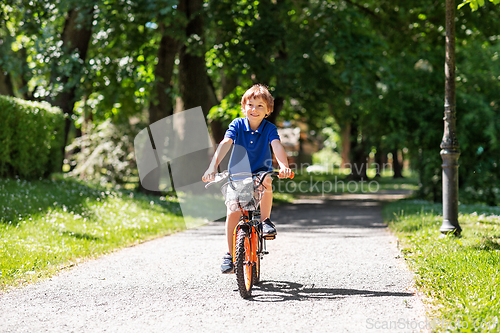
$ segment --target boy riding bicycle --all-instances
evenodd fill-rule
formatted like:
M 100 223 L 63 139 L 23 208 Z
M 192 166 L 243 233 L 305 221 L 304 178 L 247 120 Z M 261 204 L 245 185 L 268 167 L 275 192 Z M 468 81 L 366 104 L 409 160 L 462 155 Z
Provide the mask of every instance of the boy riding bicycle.
M 264 119 L 272 113 L 274 105 L 274 99 L 266 87 L 260 84 L 256 84 L 246 91 L 241 100 L 241 108 L 245 117 L 235 119 L 230 125 L 216 151 L 208 168 L 202 178 L 204 182 L 213 181 L 219 164 L 234 144 L 243 147 L 246 151 L 252 173 L 272 170 L 271 145 L 280 169 L 280 178 L 287 178 L 293 173 L 289 167 L 286 153 L 282 145 L 275 125 Z M 264 236 L 276 236 L 276 230 L 270 219 L 273 195 L 272 190 L 272 179 L 268 176 L 264 182 L 265 189 L 260 205 Z M 227 209 L 226 226 L 226 234 L 229 252 L 224 256 L 221 268 L 222 273 L 232 273 L 234 269 L 231 253 L 233 248 L 233 231 L 238 223 L 242 212 Z M 231 171 L 231 162 L 229 168 Z

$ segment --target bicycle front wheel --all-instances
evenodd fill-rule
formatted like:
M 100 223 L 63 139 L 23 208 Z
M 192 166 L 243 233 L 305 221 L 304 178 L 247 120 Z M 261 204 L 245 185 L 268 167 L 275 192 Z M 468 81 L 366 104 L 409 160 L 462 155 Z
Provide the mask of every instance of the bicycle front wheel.
M 260 264 L 261 254 L 260 254 L 262 250 L 260 245 L 259 242 L 259 237 L 257 233 L 253 231 L 252 236 L 252 243 L 254 247 L 252 249 L 253 253 L 252 254 L 253 259 L 252 272 L 252 284 L 257 286 L 260 282 Z
M 260 257 L 257 257 L 257 258 L 256 262 L 253 263 L 252 270 L 252 279 L 253 285 L 258 285 L 260 282 Z
M 238 287 L 240 294 L 242 298 L 247 298 L 251 296 L 251 291 L 253 283 L 252 280 L 252 268 L 253 266 L 251 256 L 251 239 L 249 234 L 244 230 L 240 229 L 237 235 L 235 247 L 235 269 Z

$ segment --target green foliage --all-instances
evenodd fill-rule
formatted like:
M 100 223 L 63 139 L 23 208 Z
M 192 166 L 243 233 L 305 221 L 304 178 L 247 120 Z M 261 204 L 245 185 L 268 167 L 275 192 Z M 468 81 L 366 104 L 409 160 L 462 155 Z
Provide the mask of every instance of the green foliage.
M 457 98 L 458 130 L 461 153 L 459 162 L 460 166 L 461 202 L 466 203 L 479 202 L 491 205 L 500 205 L 500 167 L 498 157 L 500 153 L 500 143 L 498 139 L 498 134 L 500 130 L 500 99 L 497 92 L 500 87 L 500 81 L 492 73 L 500 72 L 500 62 L 498 58 L 500 46 L 497 42 L 490 43 L 479 40 L 468 40 L 461 43 L 457 57 Z M 477 49 L 483 49 L 479 54 Z M 470 60 L 473 56 L 474 62 Z M 479 11 L 474 14 L 479 15 Z
M 326 166 L 340 166 L 342 161 L 342 159 L 340 155 L 331 148 L 327 147 L 326 147 L 314 154 L 312 160 L 313 160 L 313 164 L 317 165 Z
M 134 126 L 127 124 L 113 124 L 109 119 L 97 126 L 93 125 L 84 135 L 75 139 L 66 149 L 69 151 L 76 150 L 77 152 L 71 155 L 70 164 L 74 169 L 68 174 L 83 180 L 94 180 L 98 182 L 102 185 L 109 184 L 115 185 L 125 183 L 129 180 L 131 176 L 137 176 L 135 173 L 137 169 L 134 146 L 133 140 L 143 126 L 138 125 Z
M 444 3 L 424 0 L 417 4 L 406 1 L 371 2 L 367 8 L 373 15 L 368 15 L 374 27 L 381 32 L 388 46 L 384 67 L 378 83 L 380 103 L 375 103 L 366 115 L 369 126 L 364 128 L 374 146 L 391 148 L 395 145 L 408 148 L 411 167 L 420 173 L 420 196 L 439 202 L 442 196 L 442 174 L 440 148 L 443 132 L 444 70 L 443 72 L 445 38 Z M 494 205 L 499 204 L 500 171 L 497 165 L 500 153 L 496 134 L 500 128 L 498 100 L 499 79 L 494 73 L 500 72 L 498 57 L 499 45 L 496 33 L 500 27 L 500 7 L 489 6 L 488 11 L 484 8 L 473 13 L 469 11 L 458 11 L 456 17 L 456 60 L 457 74 L 456 91 L 457 133 L 461 151 L 459 172 L 460 172 L 460 202 L 482 202 Z
M 61 159 L 65 119 L 60 109 L 51 106 L 47 103 L 31 102 L 0 95 L 0 140 L 0 177 L 19 176 L 23 178 L 33 178 L 44 177 L 57 170 L 61 166 L 54 164 Z
M 205 21 L 206 36 L 186 35 L 186 19 L 179 9 L 183 3 L 177 0 L 91 1 L 62 0 L 58 1 L 4 2 L 0 5 L 0 67 L 13 83 L 14 95 L 29 99 L 52 99 L 69 87 L 77 86 L 74 123 L 78 127 L 89 120 L 101 123 L 109 118 L 113 124 L 128 123 L 131 118 L 145 119 L 148 106 L 156 102 L 155 90 L 160 38 L 167 33 L 195 52 L 205 52 L 207 71 L 221 102 L 210 111 L 208 120 L 221 120 L 224 126 L 240 115 L 239 101 L 243 90 L 255 82 L 269 84 L 272 94 L 284 105 L 279 117 L 305 122 L 318 133 L 325 127 L 332 126 L 324 121 L 333 117 L 340 129 L 349 124 L 354 132 L 350 141 L 366 154 L 374 149 L 384 152 L 408 147 L 411 167 L 419 171 L 422 197 L 438 201 L 441 197 L 441 159 L 439 153 L 443 129 L 444 45 L 445 5 L 443 1 L 424 0 L 417 2 L 400 0 L 332 1 L 285 0 L 241 1 L 206 1 L 202 14 Z M 498 139 L 498 92 L 499 52 L 500 7 L 494 6 L 499 0 L 465 0 L 459 7 L 469 4 L 474 11 L 461 9 L 456 13 L 457 57 L 457 125 L 462 154 L 460 162 L 461 202 L 480 201 L 495 204 L 499 202 Z M 80 9 L 82 23 L 92 21 L 92 36 L 85 63 L 75 54 L 66 54 L 60 42 L 67 10 L 93 7 L 92 15 Z M 172 87 L 168 92 L 173 99 L 179 95 L 178 68 L 174 67 Z M 60 78 L 71 73 L 79 73 L 66 82 Z M 106 173 L 115 169 L 108 165 Z
M 243 116 L 241 109 L 241 98 L 246 90 L 242 86 L 237 86 L 234 91 L 229 94 L 221 101 L 219 105 L 213 107 L 210 111 L 207 117 L 209 121 L 215 120 L 215 119 L 221 122 L 223 127 L 227 128 L 232 120 Z
M 468 4 L 469 4 L 472 11 L 475 11 L 479 9 L 479 7 L 481 7 L 485 5 L 485 0 L 463 0 L 463 2 L 462 3 L 458 5 L 458 9 L 459 9 Z M 500 0 L 488 0 L 491 2 L 496 5 L 499 4 L 500 4 Z
M 161 36 L 160 23 L 171 24 L 169 33 L 182 40 L 182 30 L 185 20 L 176 8 L 178 0 L 142 0 L 124 3 L 123 1 L 95 1 L 62 0 L 58 1 L 34 1 L 27 3 L 16 1 L 1 2 L 0 7 L 0 37 L 3 42 L 0 46 L 0 68 L 14 79 L 14 95 L 27 99 L 46 100 L 55 100 L 61 93 L 76 86 L 76 100 L 75 115 L 80 116 L 84 111 L 91 112 L 94 119 L 101 121 L 110 118 L 117 122 L 123 122 L 130 117 L 138 114 L 149 104 L 152 84 L 155 80 L 154 69 L 157 62 L 157 53 Z M 79 22 L 92 24 L 92 36 L 84 63 L 78 55 L 78 49 L 70 54 L 60 40 L 67 14 L 71 10 L 79 10 Z M 66 81 L 60 79 L 66 76 L 70 79 Z
M 183 29 L 186 20 L 181 13 L 175 9 L 178 4 L 178 0 L 141 0 L 127 3 L 126 5 L 119 1 L 99 2 L 96 13 L 101 19 L 97 20 L 92 41 L 89 46 L 86 76 L 80 87 L 80 95 L 89 97 L 76 110 L 77 115 L 81 115 L 85 112 L 92 112 L 94 119 L 100 122 L 110 118 L 116 123 L 127 122 L 130 117 L 139 115 L 155 98 L 152 88 L 156 79 L 154 71 L 158 61 L 158 50 L 162 33 L 160 24 L 165 24 L 170 35 L 184 42 Z M 173 97 L 177 92 L 172 92 Z
M 457 128 L 457 132 L 461 153 L 459 162 L 460 201 L 464 203 L 479 202 L 495 205 L 500 202 L 500 198 L 498 193 L 500 172 L 497 157 L 500 153 L 496 134 L 500 125 L 499 121 L 498 98 L 494 93 L 498 86 L 498 80 L 487 73 L 495 72 L 499 64 L 494 59 L 499 46 L 492 46 L 479 55 L 474 51 L 481 47 L 481 42 L 469 41 L 465 44 L 461 43 L 457 48 Z M 420 69 L 408 74 L 409 81 L 401 77 L 401 89 L 390 90 L 386 98 L 393 101 L 397 99 L 398 107 L 403 111 L 382 119 L 390 119 L 389 124 L 393 123 L 393 119 L 400 119 L 392 133 L 387 133 L 385 137 L 394 139 L 403 138 L 408 149 L 412 167 L 420 173 L 420 193 L 422 197 L 440 202 L 442 195 L 442 161 L 439 154 L 443 131 L 442 111 L 443 107 L 442 88 L 444 84 L 442 74 Z M 408 85 L 407 89 L 402 85 Z M 476 53 L 473 58 L 472 53 Z

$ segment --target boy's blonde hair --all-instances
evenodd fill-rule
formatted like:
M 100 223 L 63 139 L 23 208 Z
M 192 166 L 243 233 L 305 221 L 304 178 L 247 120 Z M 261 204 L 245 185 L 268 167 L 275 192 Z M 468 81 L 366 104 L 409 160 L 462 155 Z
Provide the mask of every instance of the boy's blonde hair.
M 241 107 L 243 111 L 245 105 L 247 101 L 253 98 L 261 98 L 266 104 L 270 115 L 273 111 L 274 105 L 274 99 L 269 91 L 267 87 L 261 84 L 255 84 L 246 91 L 242 97 L 241 102 Z

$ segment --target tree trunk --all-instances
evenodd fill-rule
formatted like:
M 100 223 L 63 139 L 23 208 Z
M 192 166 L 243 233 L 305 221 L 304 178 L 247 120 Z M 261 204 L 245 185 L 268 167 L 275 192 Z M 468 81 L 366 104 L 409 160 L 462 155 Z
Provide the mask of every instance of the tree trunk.
M 341 168 L 344 169 L 350 166 L 350 159 L 351 141 L 350 137 L 351 133 L 351 123 L 349 122 L 342 127 L 341 132 L 342 143 L 341 160 L 342 158 L 341 164 Z
M 210 127 L 213 140 L 215 144 L 219 144 L 222 140 L 224 137 L 226 130 L 222 125 L 221 121 L 216 120 L 212 120 L 210 123 Z
M 383 155 L 384 155 L 381 149 L 379 148 L 377 148 L 377 152 L 375 155 L 375 165 L 376 171 L 375 178 L 380 178 L 381 176 L 381 172 L 383 169 L 384 160 Z
M 185 14 L 188 21 L 185 31 L 188 42 L 181 46 L 179 57 L 180 62 L 179 67 L 179 80 L 180 90 L 185 110 L 200 106 L 206 117 L 212 106 L 209 91 L 209 83 L 206 69 L 204 36 L 204 24 L 201 12 L 203 8 L 203 0 L 181 0 L 178 5 L 178 9 Z
M 236 88 L 238 84 L 237 75 L 225 75 L 221 69 L 221 78 L 222 94 L 221 99 L 223 99 L 232 92 Z
M 149 124 L 152 124 L 174 114 L 174 106 L 172 92 L 172 78 L 176 56 L 179 50 L 179 41 L 168 33 L 169 30 L 162 21 L 160 24 L 160 31 L 162 35 L 158 50 L 158 62 L 154 71 L 155 79 L 153 91 L 150 102 L 149 111 Z M 149 194 L 160 194 L 159 186 L 160 188 L 161 176 L 169 165 L 162 165 L 149 173 L 144 180 L 149 185 L 148 187 L 154 186 L 156 191 L 145 189 L 140 182 L 139 187 L 141 192 Z M 153 142 L 153 146 L 156 149 Z
M 6 72 L 1 68 L 0 69 L 0 94 L 3 95 L 10 96 L 14 96 L 14 91 L 10 75 L 10 73 Z
M 360 142 L 358 139 L 358 126 L 355 124 L 351 124 L 351 132 L 350 136 L 352 161 L 351 166 L 351 171 L 350 178 L 353 180 L 360 180 L 367 179 L 367 173 L 366 175 L 367 167 L 367 160 L 368 156 L 365 151 L 365 143 L 362 138 Z
M 403 178 L 402 171 L 402 161 L 399 160 L 398 150 L 397 148 L 392 150 L 393 160 L 393 169 L 394 173 L 393 178 Z
M 237 87 L 237 77 L 234 75 L 230 76 L 226 76 L 223 70 L 221 68 L 221 74 L 222 95 L 220 96 L 220 100 L 224 99 L 228 95 Z M 224 137 L 226 129 L 223 125 L 222 122 L 217 119 L 212 119 L 210 122 L 211 134 L 215 144 L 218 144 Z M 212 83 L 211 80 L 209 80 L 211 91 L 212 98 L 214 103 L 217 103 L 213 105 L 217 105 L 220 103 Z
M 178 41 L 180 45 L 179 54 L 179 70 L 178 79 L 181 98 L 181 103 L 176 101 L 175 112 L 201 107 L 205 120 L 212 106 L 218 104 L 215 94 L 209 80 L 206 70 L 204 35 L 204 24 L 202 14 L 204 0 L 180 0 L 177 8 L 179 12 L 185 16 L 187 23 L 184 28 L 185 36 L 185 40 Z M 184 176 L 182 180 L 176 179 L 174 185 L 172 182 L 174 177 L 171 173 L 176 171 L 174 169 L 182 165 L 185 175 L 196 175 L 196 179 L 199 181 L 198 175 L 203 174 L 203 170 L 197 170 L 205 166 L 200 163 L 186 163 L 186 156 L 175 157 L 175 159 L 170 161 L 170 169 L 167 173 L 165 169 L 163 178 L 167 174 L 170 176 L 170 184 L 173 190 L 179 186 L 183 186 Z M 169 147 L 175 150 L 181 150 L 186 139 L 187 141 L 187 136 L 177 137 L 175 142 L 169 143 Z M 188 124 L 181 121 L 171 130 L 181 133 L 187 133 L 187 128 L 182 128 Z M 151 173 L 151 177 L 158 177 L 153 179 L 155 182 L 160 180 L 161 174 L 157 169 L 158 174 Z M 167 163 L 161 166 L 168 168 Z M 164 80 L 164 84 L 171 82 Z M 182 114 L 178 116 L 182 119 Z M 200 147 L 204 144 L 200 143 Z
M 85 61 L 89 43 L 92 33 L 92 21 L 93 7 L 82 7 L 84 8 L 71 9 L 68 13 L 61 38 L 63 43 L 62 48 L 65 54 L 71 54 L 77 50 L 81 61 Z M 63 159 L 70 129 L 73 121 L 72 117 L 75 101 L 77 85 L 68 86 L 69 79 L 75 80 L 75 77 L 79 77 L 83 74 L 80 68 L 75 71 L 68 76 L 58 76 L 56 73 L 52 78 L 53 82 L 59 77 L 61 83 L 64 87 L 61 93 L 58 94 L 52 104 L 59 107 L 67 117 L 65 122 L 65 126 L 63 150 Z M 62 167 L 63 160 L 60 160 L 60 166 Z
M 22 69 L 22 73 L 20 76 L 21 86 L 19 90 L 18 88 L 18 93 L 21 95 L 24 100 L 33 100 L 33 96 L 31 92 L 29 91 L 28 82 L 26 76 L 31 76 L 26 69 L 30 68 L 29 67 L 27 60 L 28 57 L 26 48 L 23 47 L 18 51 L 23 63 Z
M 223 127 L 222 122 L 217 119 L 212 119 L 209 123 L 211 131 L 211 133 L 214 144 L 217 144 L 223 139 L 225 132 L 226 129 Z M 220 104 L 219 100 L 218 100 L 216 92 L 212 82 L 208 76 L 208 80 L 209 84 L 208 87 L 209 91 L 210 103 L 211 107 Z
M 284 104 L 284 98 L 280 96 L 279 96 L 275 98 L 274 103 L 274 109 L 267 119 L 270 122 L 274 124 L 276 124 L 276 120 L 280 113 L 283 108 Z
M 158 51 L 158 62 L 154 70 L 155 80 L 153 95 L 150 102 L 149 111 L 149 123 L 152 124 L 157 121 L 169 116 L 173 114 L 172 86 L 171 82 L 174 68 L 175 60 L 178 50 L 179 42 L 173 37 L 168 34 L 164 23 L 160 23 L 160 30 L 162 34 Z

